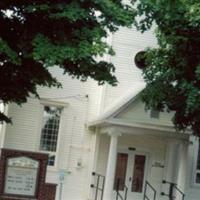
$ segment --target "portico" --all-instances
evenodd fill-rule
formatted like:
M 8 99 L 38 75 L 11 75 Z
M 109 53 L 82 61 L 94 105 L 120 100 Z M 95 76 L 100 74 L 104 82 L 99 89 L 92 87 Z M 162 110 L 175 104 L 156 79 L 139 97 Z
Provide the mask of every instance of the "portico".
M 159 135 L 157 130 L 143 130 L 139 128 L 135 128 L 133 134 L 125 133 L 126 128 L 124 126 L 123 131 L 118 127 L 108 127 L 99 134 L 99 148 L 97 157 L 98 157 L 95 171 L 105 176 L 105 185 L 104 189 L 103 200 L 112 200 L 116 198 L 116 179 L 121 179 L 119 187 L 122 195 L 124 192 L 124 185 L 128 186 L 128 191 L 127 200 L 131 199 L 142 200 L 144 192 L 144 182 L 147 180 L 153 185 L 159 195 L 162 192 L 167 192 L 167 188 L 161 184 L 163 179 L 177 183 L 178 183 L 180 170 L 179 169 L 180 163 L 183 162 L 181 148 L 187 148 L 188 144 L 186 137 L 178 137 L 172 138 L 164 132 L 160 132 L 163 136 Z M 103 131 L 107 130 L 107 134 Z M 154 135 L 150 134 L 154 132 Z M 161 197 L 159 199 L 165 199 Z M 174 135 L 179 136 L 174 133 Z
M 180 164 L 186 162 L 183 157 L 183 149 L 187 150 L 189 143 L 189 134 L 181 134 L 176 132 L 170 122 L 170 114 L 161 113 L 160 119 L 151 119 L 144 109 L 144 105 L 139 101 L 136 100 L 120 108 L 104 119 L 103 118 L 91 126 L 98 127 L 98 132 L 96 133 L 99 141 L 98 150 L 96 154 L 97 159 L 94 171 L 95 171 L 105 176 L 105 183 L 104 187 L 103 200 L 111 200 L 116 199 L 116 188 L 117 180 L 119 180 L 118 187 L 120 194 L 125 195 L 125 185 L 128 189 L 127 196 L 127 200 L 143 200 L 145 181 L 150 182 L 157 192 L 158 198 L 160 200 L 164 199 L 167 197 L 160 196 L 161 192 L 168 192 L 167 186 L 162 184 L 163 180 L 171 181 L 178 184 L 184 190 L 184 180 L 180 181 L 180 174 L 187 173 L 184 171 L 180 171 Z

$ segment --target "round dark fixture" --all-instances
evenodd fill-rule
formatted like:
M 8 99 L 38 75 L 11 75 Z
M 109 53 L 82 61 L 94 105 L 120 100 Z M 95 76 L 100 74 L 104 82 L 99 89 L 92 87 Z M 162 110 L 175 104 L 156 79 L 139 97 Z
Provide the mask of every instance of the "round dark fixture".
M 134 61 L 136 66 L 140 69 L 143 69 L 148 66 L 146 64 L 145 62 L 146 54 L 145 56 L 146 51 L 139 51 L 135 56 Z

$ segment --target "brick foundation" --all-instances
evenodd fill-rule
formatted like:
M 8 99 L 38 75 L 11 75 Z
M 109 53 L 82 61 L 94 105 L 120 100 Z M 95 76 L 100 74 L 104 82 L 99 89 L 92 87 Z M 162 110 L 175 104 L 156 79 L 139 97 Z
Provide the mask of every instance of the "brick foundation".
M 39 200 L 55 200 L 56 188 L 56 184 L 45 183 L 47 166 L 48 156 L 47 154 L 32 152 L 26 151 L 22 151 L 7 149 L 1 149 L 0 160 L 0 200 L 28 200 L 32 199 Z M 17 195 L 5 195 L 4 192 L 4 184 L 5 180 L 6 168 L 7 159 L 10 158 L 20 157 L 23 156 L 30 158 L 39 162 L 38 177 L 36 188 L 36 193 L 34 197 L 21 196 Z

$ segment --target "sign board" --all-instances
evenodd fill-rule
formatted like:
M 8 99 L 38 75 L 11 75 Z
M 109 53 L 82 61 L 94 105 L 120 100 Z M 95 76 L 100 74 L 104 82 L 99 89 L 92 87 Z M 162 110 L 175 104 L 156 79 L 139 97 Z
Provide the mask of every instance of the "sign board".
M 6 171 L 5 182 L 4 193 L 9 194 L 19 195 L 28 196 L 33 196 L 35 195 L 37 179 L 38 170 L 39 166 L 39 162 L 35 160 L 31 159 L 27 157 L 17 157 L 13 158 L 9 158 L 7 162 Z
M 164 168 L 164 165 L 160 162 L 155 162 L 152 166 L 152 167 L 163 168 Z

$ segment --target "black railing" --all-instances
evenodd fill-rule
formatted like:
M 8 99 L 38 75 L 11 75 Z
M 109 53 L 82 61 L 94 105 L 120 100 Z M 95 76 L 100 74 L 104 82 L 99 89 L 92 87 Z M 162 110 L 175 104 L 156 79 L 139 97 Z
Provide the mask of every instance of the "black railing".
M 92 176 L 94 176 L 96 180 L 95 183 L 96 184 L 91 184 L 91 187 L 95 189 L 95 191 L 94 200 L 95 200 L 99 199 L 98 196 L 100 193 L 100 200 L 104 199 L 103 198 L 104 187 L 105 181 L 105 176 L 99 174 L 95 172 L 92 172 Z
M 163 180 L 162 183 L 165 184 L 169 184 L 169 190 L 168 194 L 167 194 L 163 192 L 162 191 L 161 195 L 166 196 L 170 197 L 169 198 L 169 200 L 176 200 L 177 194 L 178 194 L 180 195 L 182 200 L 186 199 L 185 198 L 185 194 L 177 187 L 177 184 L 170 182 L 169 182 L 165 180 Z
M 124 194 L 123 196 L 120 192 L 120 187 L 119 189 L 121 182 L 120 184 L 120 179 L 117 179 L 116 188 L 116 200 L 122 199 L 120 200 L 126 200 L 127 198 L 128 187 L 123 183 Z
M 156 200 L 156 193 L 157 193 L 154 187 L 147 181 L 145 181 L 144 194 L 143 200 Z M 153 192 L 153 196 L 152 194 L 151 197 L 149 197 L 147 192 L 148 188 Z

